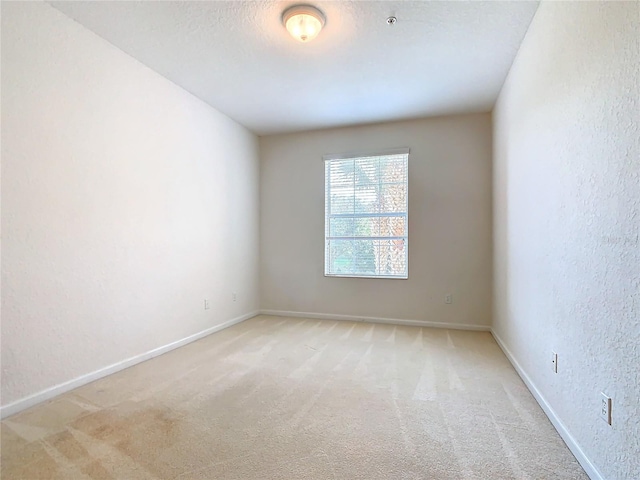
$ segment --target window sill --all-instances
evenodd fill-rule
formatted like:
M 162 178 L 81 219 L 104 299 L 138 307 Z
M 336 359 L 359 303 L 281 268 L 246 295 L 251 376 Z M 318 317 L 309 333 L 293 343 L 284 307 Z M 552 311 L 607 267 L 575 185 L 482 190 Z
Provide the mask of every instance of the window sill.
M 408 276 L 375 276 L 353 275 L 348 275 L 328 274 L 324 274 L 325 277 L 332 278 L 351 278 L 374 279 L 381 279 L 404 280 L 408 280 Z

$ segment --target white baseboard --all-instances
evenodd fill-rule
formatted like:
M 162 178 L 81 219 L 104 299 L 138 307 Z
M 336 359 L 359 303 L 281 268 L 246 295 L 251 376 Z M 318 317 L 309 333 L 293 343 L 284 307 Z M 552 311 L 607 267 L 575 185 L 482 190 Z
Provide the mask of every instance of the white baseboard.
M 589 459 L 564 424 L 536 386 L 495 331 L 492 328 L 491 332 L 496 341 L 523 381 L 562 438 L 585 471 L 591 480 L 604 480 L 603 476 Z
M 69 391 L 94 381 L 158 356 L 241 322 L 258 315 L 259 311 L 254 311 L 197 333 L 182 339 L 124 360 L 41 391 L 0 407 L 0 418 L 4 418 Z
M 491 326 L 467 324 L 459 324 L 440 322 L 434 322 L 422 320 L 386 318 L 333 314 L 302 312 L 271 310 L 261 310 L 259 314 L 275 316 L 293 317 L 317 319 L 378 323 L 397 325 L 428 327 L 480 331 L 491 331 Z

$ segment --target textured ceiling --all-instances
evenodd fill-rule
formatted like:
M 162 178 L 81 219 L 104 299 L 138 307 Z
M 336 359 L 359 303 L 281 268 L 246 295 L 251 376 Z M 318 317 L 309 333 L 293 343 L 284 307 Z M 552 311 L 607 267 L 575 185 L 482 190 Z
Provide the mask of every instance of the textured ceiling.
M 365 1 L 313 2 L 327 17 L 326 27 L 312 43 L 303 44 L 293 40 L 281 24 L 282 11 L 296 2 L 257 1 L 168 2 L 50 2 L 55 7 L 140 61 L 258 134 L 266 134 L 466 112 L 489 111 L 494 103 L 538 4 L 526 1 L 418 1 Z M 386 18 L 394 14 L 398 20 L 394 26 L 386 25 Z

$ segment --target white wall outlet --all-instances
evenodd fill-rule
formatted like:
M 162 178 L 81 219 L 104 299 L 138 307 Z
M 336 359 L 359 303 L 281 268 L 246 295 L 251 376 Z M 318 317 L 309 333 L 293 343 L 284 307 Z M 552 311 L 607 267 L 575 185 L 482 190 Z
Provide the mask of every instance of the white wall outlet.
M 237 296 L 236 292 L 233 292 L 232 295 L 232 301 L 235 302 L 236 302 L 237 298 Z
M 447 294 L 445 297 L 445 304 L 452 304 L 453 302 L 453 295 L 451 294 Z
M 610 397 L 601 392 L 601 397 L 600 416 L 607 424 L 611 425 L 612 423 L 611 409 L 612 405 L 612 401 Z
M 210 309 L 210 305 L 208 300 L 206 298 L 204 301 L 204 309 L 206 310 Z
M 552 369 L 554 373 L 558 373 L 558 355 L 556 352 L 552 352 L 552 356 L 551 360 L 552 364 Z

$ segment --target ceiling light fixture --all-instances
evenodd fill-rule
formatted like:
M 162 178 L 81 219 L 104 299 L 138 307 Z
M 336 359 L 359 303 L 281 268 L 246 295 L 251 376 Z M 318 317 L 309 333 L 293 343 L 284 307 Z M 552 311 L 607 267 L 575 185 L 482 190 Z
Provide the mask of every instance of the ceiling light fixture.
M 299 41 L 305 43 L 311 41 L 319 34 L 325 23 L 325 17 L 317 8 L 307 5 L 298 5 L 290 8 L 284 11 L 282 18 L 283 23 L 285 27 L 294 38 Z

